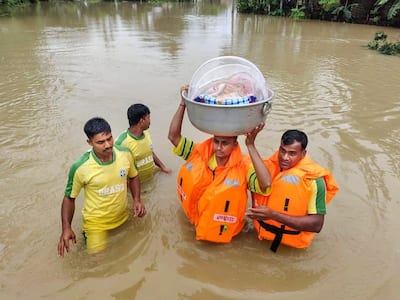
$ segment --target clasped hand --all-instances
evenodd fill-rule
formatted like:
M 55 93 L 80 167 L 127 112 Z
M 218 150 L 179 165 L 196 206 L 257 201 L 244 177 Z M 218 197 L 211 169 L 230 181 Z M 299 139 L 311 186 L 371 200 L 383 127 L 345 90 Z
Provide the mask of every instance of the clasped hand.
M 252 219 L 263 220 L 271 219 L 271 211 L 268 207 L 264 206 L 258 206 L 250 208 L 249 208 L 246 213 L 246 216 Z

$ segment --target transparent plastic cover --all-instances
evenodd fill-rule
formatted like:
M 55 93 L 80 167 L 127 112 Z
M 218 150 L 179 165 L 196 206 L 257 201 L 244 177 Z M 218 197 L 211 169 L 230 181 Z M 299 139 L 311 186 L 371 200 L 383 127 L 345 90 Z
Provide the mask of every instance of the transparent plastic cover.
M 238 101 L 245 103 L 260 101 L 268 98 L 268 92 L 264 77 L 258 68 L 252 63 L 244 58 L 233 56 L 221 56 L 207 61 L 200 66 L 192 76 L 189 87 L 188 98 L 193 101 L 199 101 L 212 104 L 238 104 Z

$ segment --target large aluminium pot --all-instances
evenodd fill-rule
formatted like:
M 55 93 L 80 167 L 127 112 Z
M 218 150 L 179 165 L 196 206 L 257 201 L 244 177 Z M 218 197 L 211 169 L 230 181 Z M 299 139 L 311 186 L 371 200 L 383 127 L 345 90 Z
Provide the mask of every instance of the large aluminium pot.
M 189 119 L 196 128 L 207 133 L 220 136 L 235 136 L 247 133 L 257 126 L 261 122 L 265 122 L 267 115 L 271 108 L 271 102 L 273 95 L 272 91 L 268 89 L 262 72 L 251 62 L 241 57 L 233 56 L 220 56 L 209 60 L 204 63 L 196 70 L 192 76 L 187 94 L 182 95 L 185 100 Z M 257 100 L 252 103 L 248 102 L 234 105 L 225 105 L 213 104 L 197 101 L 197 96 L 208 93 L 209 89 L 222 80 L 224 83 L 237 76 L 247 78 L 251 88 L 250 94 L 254 95 Z
M 187 109 L 188 116 L 191 123 L 199 130 L 207 133 L 219 136 L 235 136 L 247 133 L 257 126 L 261 122 L 265 122 L 267 116 L 271 108 L 271 100 L 273 96 L 273 92 L 267 88 L 268 98 L 254 103 L 234 105 L 212 105 L 194 101 L 189 99 L 185 93 L 181 94 L 184 98 Z

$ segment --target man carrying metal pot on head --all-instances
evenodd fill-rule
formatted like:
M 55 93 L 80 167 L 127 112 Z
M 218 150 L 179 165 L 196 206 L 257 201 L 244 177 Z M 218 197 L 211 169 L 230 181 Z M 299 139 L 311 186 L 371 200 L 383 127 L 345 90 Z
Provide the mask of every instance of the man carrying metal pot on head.
M 250 156 L 243 154 L 237 140 L 237 136 L 214 136 L 200 143 L 196 143 L 183 136 L 181 132 L 182 124 L 186 108 L 185 100 L 182 95 L 188 91 L 188 86 L 181 87 L 181 100 L 176 112 L 171 120 L 168 137 L 174 147 L 173 150 L 175 154 L 183 158 L 185 162 L 179 172 L 177 179 L 177 194 L 186 215 L 191 223 L 196 227 L 196 239 L 219 243 L 227 243 L 243 229 L 245 222 L 245 213 L 247 205 L 247 190 L 268 196 L 271 183 L 271 178 L 268 170 L 265 166 L 254 144 L 257 134 L 263 129 L 265 124 L 261 123 L 247 134 L 245 142 Z

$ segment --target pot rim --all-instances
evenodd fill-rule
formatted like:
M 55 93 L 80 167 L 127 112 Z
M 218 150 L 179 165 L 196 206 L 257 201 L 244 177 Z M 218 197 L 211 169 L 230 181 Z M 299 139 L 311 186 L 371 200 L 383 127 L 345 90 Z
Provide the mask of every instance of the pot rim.
M 268 93 L 268 97 L 267 99 L 259 100 L 255 102 L 246 104 L 235 104 L 229 105 L 211 104 L 199 102 L 190 99 L 187 94 L 186 91 L 182 91 L 181 95 L 184 99 L 186 103 L 187 102 L 202 106 L 217 108 L 225 109 L 228 108 L 236 108 L 252 106 L 256 106 L 261 104 L 265 104 L 267 102 L 272 102 L 272 98 L 274 97 L 274 93 L 270 88 L 266 87 Z

